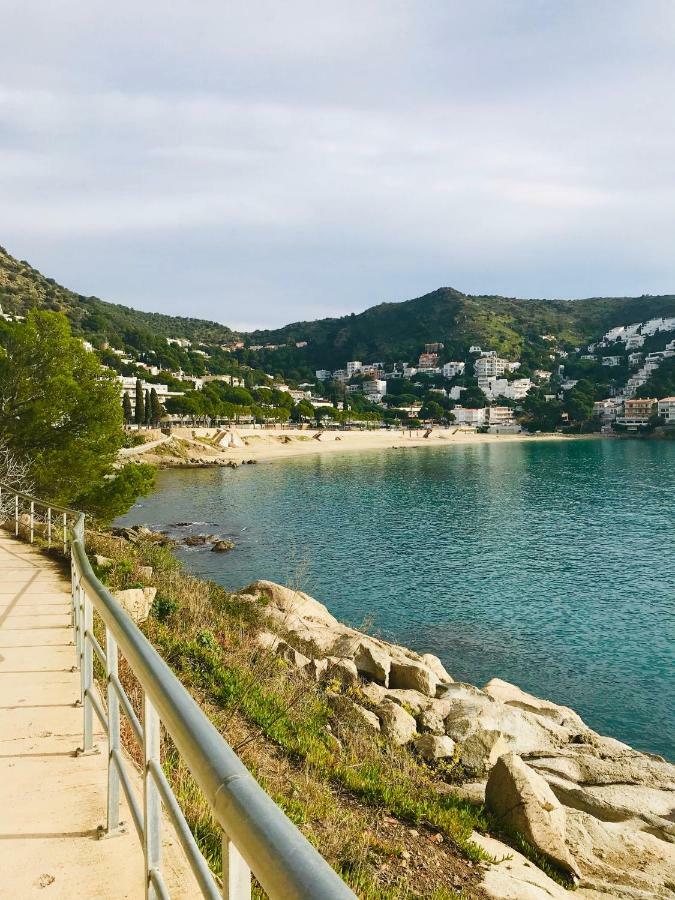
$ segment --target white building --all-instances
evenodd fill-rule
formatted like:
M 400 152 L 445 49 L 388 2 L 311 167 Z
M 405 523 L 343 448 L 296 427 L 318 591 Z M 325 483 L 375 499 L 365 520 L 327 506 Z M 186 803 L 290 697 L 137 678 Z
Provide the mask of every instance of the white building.
M 163 405 L 168 398 L 173 397 L 183 396 L 182 392 L 169 391 L 167 384 L 155 384 L 146 382 L 141 379 L 141 388 L 143 392 L 155 390 L 159 400 Z M 123 398 L 125 393 L 128 395 L 131 403 L 132 413 L 135 412 L 136 398 L 136 377 L 118 376 L 117 380 L 120 384 L 120 398 Z
M 608 367 L 613 367 L 620 366 L 624 357 L 618 356 L 608 356 L 602 358 L 602 365 Z
M 478 345 L 471 345 L 469 349 L 469 353 L 472 354 L 476 353 L 480 354 L 481 352 L 481 347 Z
M 636 350 L 640 348 L 644 345 L 645 341 L 644 335 L 640 334 L 636 334 L 628 337 L 625 343 L 626 350 Z
M 639 365 L 643 362 L 644 354 L 641 352 L 633 352 L 628 355 L 628 363 L 630 367 L 634 367 Z
M 485 377 L 496 377 L 504 374 L 507 365 L 507 361 L 497 356 L 483 356 L 476 360 L 474 364 L 474 369 L 475 373 L 478 378 Z
M 452 411 L 455 417 L 455 421 L 460 425 L 479 426 L 486 424 L 487 412 L 486 408 L 475 409 L 456 406 Z
M 315 373 L 317 380 L 324 381 L 331 379 L 331 371 L 323 369 L 318 369 Z
M 181 348 L 187 348 L 191 347 L 191 341 L 187 339 L 181 338 L 166 338 L 167 344 L 177 346 Z
M 486 378 L 478 377 L 478 386 L 486 395 L 490 400 L 501 396 L 509 399 L 520 400 L 524 398 L 534 385 L 529 378 L 517 379 L 510 382 L 506 379 L 494 378 Z
M 362 367 L 362 361 L 348 361 L 346 365 L 346 370 L 349 379 L 359 372 Z
M 443 365 L 442 370 L 443 377 L 450 379 L 463 374 L 466 366 L 465 362 L 459 361 L 451 361 Z
M 365 381 L 363 384 L 363 394 L 372 402 L 378 403 L 381 402 L 387 391 L 386 379 L 375 379 L 373 380 Z
M 448 394 L 449 398 L 454 401 L 459 401 L 461 398 L 461 393 L 467 389 L 462 386 L 454 386 L 450 388 Z
M 675 397 L 667 397 L 658 401 L 658 416 L 665 418 L 665 424 L 675 426 Z
M 333 372 L 333 379 L 338 382 L 344 384 L 348 381 L 351 376 L 348 373 L 346 369 L 338 369 Z

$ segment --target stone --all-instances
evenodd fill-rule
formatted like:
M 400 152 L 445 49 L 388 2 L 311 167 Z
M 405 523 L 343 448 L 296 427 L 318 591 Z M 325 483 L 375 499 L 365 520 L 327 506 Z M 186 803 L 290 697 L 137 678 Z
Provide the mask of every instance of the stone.
M 472 843 L 476 844 L 497 862 L 486 867 L 481 888 L 493 900 L 568 900 L 577 894 L 572 894 L 553 880 L 515 849 L 493 837 L 473 832 L 471 836 Z M 612 897 L 611 892 L 605 896 Z
M 359 681 L 358 672 L 354 663 L 352 660 L 335 657 L 327 657 L 328 664 L 325 673 L 326 679 L 336 679 L 346 686 L 350 686 L 354 685 Z
M 141 623 L 147 619 L 154 600 L 156 595 L 156 588 L 152 587 L 136 588 L 116 591 L 113 595 L 130 617 L 137 623 Z
M 523 691 L 516 686 L 497 678 L 493 678 L 484 687 L 484 692 L 490 696 L 508 705 L 525 711 L 537 716 L 552 720 L 561 726 L 582 729 L 586 727 L 580 717 L 570 708 L 537 698 Z
M 312 658 L 306 668 L 307 674 L 311 674 L 318 683 L 324 676 L 328 667 L 328 659 L 318 659 Z
M 430 706 L 421 711 L 417 719 L 419 727 L 422 731 L 434 734 L 444 734 L 445 730 L 444 717 L 442 713 L 432 706 Z
M 318 601 L 303 592 L 294 590 L 267 580 L 259 580 L 242 589 L 241 593 L 252 594 L 264 597 L 281 612 L 298 616 L 307 621 L 325 625 L 338 626 L 344 630 L 348 630 L 331 615 L 325 606 Z
M 207 541 L 207 535 L 191 535 L 186 537 L 184 543 L 188 546 L 198 546 L 205 545 Z
M 385 689 L 385 696 L 389 699 L 393 700 L 409 710 L 413 716 L 417 717 L 425 710 L 429 702 L 429 698 L 414 690 L 394 689 Z
M 504 826 L 519 833 L 533 846 L 561 869 L 576 878 L 580 878 L 580 872 L 565 843 L 566 831 L 565 811 L 546 781 L 515 753 L 501 755 L 489 773 L 486 788 L 486 805 Z
M 137 570 L 139 578 L 142 580 L 147 581 L 151 580 L 153 576 L 153 566 L 139 566 Z
M 360 641 L 354 655 L 354 662 L 359 673 L 374 680 L 380 684 L 387 686 L 389 681 L 389 674 L 391 666 L 391 657 L 373 642 L 366 639 Z
M 444 735 L 440 736 L 429 734 L 420 734 L 415 737 L 413 742 L 415 747 L 418 752 L 425 760 L 430 761 L 451 757 L 455 754 L 456 743 L 450 738 Z
M 309 665 L 310 659 L 290 646 L 286 641 L 279 639 L 274 652 L 297 669 L 302 670 Z
M 279 642 L 278 636 L 268 631 L 261 631 L 256 634 L 254 641 L 259 647 L 270 650 L 274 650 Z
M 386 699 L 388 693 L 386 689 L 374 682 L 367 682 L 361 685 L 361 692 L 368 702 L 376 707 Z
M 379 733 L 381 730 L 380 720 L 376 714 L 357 703 L 350 701 L 351 708 L 362 725 L 366 726 L 366 729 L 374 733 Z
M 393 660 L 390 665 L 389 680 L 389 687 L 414 690 L 431 697 L 435 697 L 438 683 L 438 679 L 431 669 L 424 664 L 413 661 L 402 663 Z
M 235 544 L 231 541 L 227 540 L 219 540 L 212 543 L 211 550 L 214 552 L 226 552 L 230 551 L 235 548 Z
M 96 566 L 102 569 L 110 569 L 113 565 L 113 560 L 107 557 L 95 553 L 94 559 Z
M 494 730 L 482 730 L 471 733 L 460 745 L 460 760 L 465 769 L 472 774 L 480 774 L 491 768 L 502 755 L 512 750 L 512 745 L 501 732 Z
M 436 676 L 439 681 L 446 684 L 453 683 L 454 679 L 450 675 L 445 668 L 438 657 L 430 653 L 426 653 L 421 655 L 421 660 Z
M 385 699 L 380 705 L 377 710 L 380 720 L 383 733 L 395 744 L 402 746 L 410 742 L 416 733 L 416 723 L 414 718 L 400 706 L 391 700 Z

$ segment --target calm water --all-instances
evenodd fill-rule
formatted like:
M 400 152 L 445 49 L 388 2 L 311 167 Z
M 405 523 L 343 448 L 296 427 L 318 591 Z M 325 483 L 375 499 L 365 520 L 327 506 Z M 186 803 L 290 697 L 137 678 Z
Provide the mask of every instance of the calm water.
M 162 472 L 157 489 L 123 520 L 162 528 L 182 520 L 202 523 L 175 533 L 215 532 L 234 539 L 238 548 L 226 556 L 201 549 L 177 551 L 189 568 L 235 589 L 261 577 L 299 587 L 325 602 L 337 617 L 357 626 L 367 622 L 380 634 L 417 650 L 437 652 L 454 678 L 480 684 L 497 675 L 538 695 L 572 706 L 595 728 L 639 747 L 675 758 L 675 444 L 640 441 L 587 440 L 363 453 L 230 469 Z

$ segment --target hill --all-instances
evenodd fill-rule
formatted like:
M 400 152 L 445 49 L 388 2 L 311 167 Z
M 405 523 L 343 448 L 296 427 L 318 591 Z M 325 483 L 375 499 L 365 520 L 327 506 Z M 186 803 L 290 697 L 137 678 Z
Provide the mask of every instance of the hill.
M 470 296 L 451 288 L 442 288 L 421 297 L 398 303 L 382 303 L 356 315 L 294 323 L 277 330 L 258 331 L 246 336 L 252 345 L 308 341 L 303 355 L 308 362 L 333 369 L 350 359 L 391 361 L 416 358 L 425 343 L 439 341 L 445 343 L 446 357 L 463 359 L 472 343 L 496 350 L 510 359 L 523 359 L 531 365 L 550 354 L 550 343 L 542 336 L 554 335 L 558 346 L 570 348 L 598 337 L 612 327 L 658 316 L 675 315 L 675 295 L 611 298 L 592 298 L 581 300 L 530 300 L 491 296 Z
M 64 312 L 69 319 L 74 332 L 90 338 L 103 338 L 118 347 L 128 343 L 127 337 L 130 333 L 147 332 L 163 337 L 182 337 L 191 340 L 217 343 L 232 340 L 234 333 L 224 325 L 206 320 L 145 312 L 104 301 L 94 296 L 83 296 L 63 287 L 51 278 L 47 278 L 25 261 L 16 259 L 0 246 L 0 305 L 5 313 L 12 315 L 25 315 L 28 310 L 34 307 Z

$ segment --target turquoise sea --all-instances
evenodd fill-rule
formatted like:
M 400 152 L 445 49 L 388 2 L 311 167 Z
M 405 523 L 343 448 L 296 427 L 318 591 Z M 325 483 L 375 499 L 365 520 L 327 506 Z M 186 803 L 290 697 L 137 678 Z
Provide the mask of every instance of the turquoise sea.
M 191 570 L 235 589 L 261 577 L 301 588 L 327 604 L 336 617 L 423 652 L 436 652 L 456 679 L 481 684 L 496 675 L 533 693 L 573 707 L 596 729 L 644 749 L 675 759 L 675 443 L 634 440 L 593 439 L 363 452 L 229 469 L 160 472 L 157 492 L 139 504 L 121 521 L 168 529 L 175 534 L 218 533 L 237 542 L 231 554 L 181 548 L 176 552 Z M 183 521 L 198 523 L 188 528 L 170 526 Z

